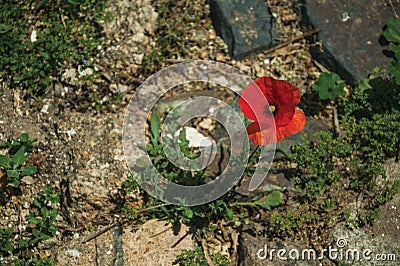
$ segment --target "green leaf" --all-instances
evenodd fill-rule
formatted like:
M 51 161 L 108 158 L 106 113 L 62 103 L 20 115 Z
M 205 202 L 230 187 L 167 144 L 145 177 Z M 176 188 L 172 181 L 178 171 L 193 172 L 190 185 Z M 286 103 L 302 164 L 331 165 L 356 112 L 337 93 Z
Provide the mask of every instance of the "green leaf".
M 52 195 L 51 193 L 50 200 L 53 204 L 54 203 L 59 203 L 60 199 L 59 193 L 53 193 Z
M 22 133 L 20 139 L 21 142 L 25 142 L 25 143 L 29 141 L 29 135 L 26 133 Z
M 263 201 L 261 201 L 257 202 L 258 205 L 267 210 L 270 210 L 272 206 L 273 207 L 278 206 L 282 201 L 282 196 L 281 192 L 277 191 L 273 191 L 266 197 L 265 197 Z
M 48 238 L 52 237 L 46 234 L 42 233 L 42 236 L 41 234 L 40 239 L 45 240 L 50 239 Z
M 29 245 L 33 246 L 34 245 L 41 239 L 38 238 L 34 238 L 29 241 Z M 27 258 L 28 256 L 33 257 L 34 253 L 32 252 L 30 256 L 28 252 Z
M 11 168 L 11 167 L 10 163 L 11 161 L 9 157 L 4 155 L 0 155 L 0 166 L 2 166 L 8 169 Z
M 57 228 L 55 226 L 51 225 L 48 229 L 49 232 L 53 235 L 55 235 L 56 231 L 57 233 Z
M 382 33 L 389 42 L 393 42 L 400 43 L 400 19 L 391 19 L 387 24 L 387 29 Z
M 369 78 L 365 78 L 367 79 L 362 79 L 358 85 L 358 89 L 362 92 L 365 92 L 367 90 L 372 88 L 373 87 L 369 84 L 370 80 Z
M 37 229 L 36 228 L 32 229 L 32 235 L 36 237 L 40 237 L 39 236 L 41 232 Z
M 397 86 L 398 85 L 400 85 L 400 60 L 393 60 L 389 65 L 389 71 L 395 78 Z
M 21 247 L 28 247 L 29 243 L 29 241 L 32 239 L 28 237 L 24 238 L 26 239 L 19 239 L 18 242 L 18 246 Z
M 400 59 L 400 46 L 392 43 L 391 44 L 390 42 L 389 47 L 395 54 L 395 57 L 398 59 Z
M 4 252 L 12 252 L 14 249 L 12 245 L 13 244 L 6 242 L 8 243 L 2 243 L 4 246 L 0 248 L 0 250 L 2 250 Z
M 73 5 L 78 5 L 82 4 L 78 1 L 68 0 L 68 4 L 69 3 Z
M 233 211 L 231 210 L 232 209 L 226 208 L 226 215 L 230 221 L 231 220 L 233 219 Z
M 185 208 L 183 215 L 187 218 L 189 218 L 189 219 L 193 218 L 193 211 L 189 208 Z
M 0 34 L 5 33 L 11 30 L 12 28 L 12 26 L 2 23 L 0 23 Z
M 47 217 L 49 212 L 46 205 L 42 205 L 40 208 L 40 210 L 42 217 Z
M 50 57 L 48 53 L 42 51 L 40 52 L 42 56 L 46 59 L 49 59 Z
M 22 146 L 14 155 L 11 160 L 11 162 L 15 165 L 13 166 L 18 166 L 23 164 L 28 157 L 30 155 L 26 155 L 25 152 L 25 146 Z
M 20 181 L 17 179 L 13 180 L 10 180 L 8 183 L 8 185 L 14 187 L 18 187 L 20 185 Z
M 21 177 L 28 175 L 31 175 L 37 173 L 37 167 L 31 164 L 29 165 L 28 165 L 20 169 L 21 175 Z
M 24 77 L 20 75 L 15 75 L 13 78 L 14 81 L 20 81 L 24 79 Z
M 345 93 L 344 88 L 345 84 L 344 83 L 336 73 L 329 73 L 324 72 L 320 76 L 315 83 L 313 87 L 315 90 L 319 92 L 319 95 L 321 99 L 333 99 L 337 97 L 338 96 L 346 96 L 346 91 Z
M 159 133 L 161 122 L 159 114 L 155 112 L 153 112 L 151 116 L 150 122 L 151 138 L 153 145 L 155 145 L 158 143 Z
M 33 202 L 35 206 L 40 207 L 41 207 L 42 204 L 41 204 L 37 198 L 35 198 Z
M 6 172 L 8 177 L 15 178 L 19 178 L 19 174 L 17 170 L 7 170 Z
M 30 217 L 28 220 L 28 222 L 33 224 L 37 225 L 39 221 L 34 217 Z

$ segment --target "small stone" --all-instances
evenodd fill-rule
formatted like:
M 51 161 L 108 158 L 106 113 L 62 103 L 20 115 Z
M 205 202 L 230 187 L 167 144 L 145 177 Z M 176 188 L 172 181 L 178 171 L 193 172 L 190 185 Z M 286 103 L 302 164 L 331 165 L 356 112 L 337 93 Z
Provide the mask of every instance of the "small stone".
M 37 182 L 38 180 L 39 179 L 34 179 L 32 176 L 28 175 L 29 176 L 24 176 L 21 180 L 22 183 L 29 185 L 31 185 Z
M 235 59 L 241 59 L 254 52 L 258 52 L 271 47 L 280 34 L 274 22 L 275 20 L 264 0 L 245 1 L 239 0 L 210 0 L 211 16 L 215 30 L 222 38 L 228 46 L 230 55 Z
M 37 31 L 35 30 L 33 30 L 30 37 L 31 41 L 32 42 L 36 42 L 37 40 Z
M 65 252 L 66 254 L 71 256 L 74 257 L 79 257 L 81 253 L 77 250 L 75 249 L 67 249 Z
M 316 46 L 311 48 L 311 52 L 316 59 L 323 65 L 331 71 L 338 73 L 342 78 L 355 84 L 373 72 L 374 67 L 386 68 L 391 59 L 384 54 L 384 50 L 389 50 L 381 45 L 383 28 L 387 22 L 394 17 L 391 9 L 386 0 L 369 1 L 351 0 L 326 1 L 324 0 L 306 0 L 305 4 L 306 15 L 304 13 L 305 21 L 310 22 L 307 28 L 318 28 L 322 30 L 318 35 L 319 40 L 322 42 L 323 50 Z M 400 8 L 400 4 L 393 1 L 396 10 Z
M 199 123 L 199 126 L 204 129 L 211 131 L 214 130 L 215 126 L 215 124 L 211 118 L 205 118 L 204 120 Z
M 216 34 L 215 30 L 211 29 L 209 31 L 209 38 L 211 39 L 215 39 L 216 38 Z
M 47 114 L 48 114 L 49 105 L 48 104 L 44 104 L 42 108 L 41 107 L 41 112 Z

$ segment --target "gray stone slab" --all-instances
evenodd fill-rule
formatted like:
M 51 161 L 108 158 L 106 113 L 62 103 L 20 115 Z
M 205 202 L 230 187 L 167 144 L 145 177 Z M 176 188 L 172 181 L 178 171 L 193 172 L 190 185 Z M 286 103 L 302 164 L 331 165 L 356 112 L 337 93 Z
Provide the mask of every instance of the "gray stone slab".
M 275 41 L 280 35 L 270 11 L 264 0 L 255 0 L 251 1 L 237 0 L 210 0 L 211 16 L 214 28 L 228 46 L 230 55 L 235 59 L 241 59 L 254 52 L 258 52 L 269 48 L 277 42 Z
M 319 0 L 305 0 L 304 21 L 307 27 L 319 28 L 322 30 L 318 35 L 318 39 L 324 44 L 322 53 L 318 47 L 314 47 L 311 52 L 317 60 L 330 70 L 336 72 L 343 78 L 353 83 L 357 83 L 368 75 L 373 72 L 374 67 L 378 66 L 382 68 L 386 68 L 391 59 L 384 54 L 388 47 L 382 46 L 383 39 L 381 35 L 385 24 L 394 17 L 391 9 L 386 0 L 339 0 L 335 1 Z M 397 11 L 400 5 L 397 1 L 393 1 L 397 6 Z

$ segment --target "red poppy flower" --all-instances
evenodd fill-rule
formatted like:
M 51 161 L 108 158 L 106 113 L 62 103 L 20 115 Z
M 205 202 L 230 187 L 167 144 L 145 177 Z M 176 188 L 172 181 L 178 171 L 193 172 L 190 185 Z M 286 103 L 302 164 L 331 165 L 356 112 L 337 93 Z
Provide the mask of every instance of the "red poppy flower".
M 246 117 L 256 121 L 247 126 L 247 133 L 251 141 L 258 145 L 267 145 L 282 140 L 288 135 L 300 132 L 304 127 L 306 122 L 306 118 L 303 112 L 295 107 L 300 101 L 300 90 L 286 81 L 279 80 L 269 77 L 264 76 L 257 79 L 243 90 L 238 102 L 242 111 Z

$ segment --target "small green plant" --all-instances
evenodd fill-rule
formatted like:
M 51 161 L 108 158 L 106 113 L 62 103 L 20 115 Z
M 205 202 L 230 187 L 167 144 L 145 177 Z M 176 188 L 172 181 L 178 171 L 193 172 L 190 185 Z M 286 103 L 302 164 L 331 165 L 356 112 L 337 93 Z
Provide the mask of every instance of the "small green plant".
M 217 200 L 210 203 L 198 206 L 189 207 L 183 206 L 165 206 L 153 211 L 162 217 L 168 217 L 173 224 L 181 221 L 189 225 L 194 221 L 205 220 L 207 224 L 214 219 L 220 219 L 224 217 L 230 220 L 234 219 L 234 212 L 232 207 L 241 207 L 262 208 L 269 211 L 272 207 L 278 206 L 282 201 L 282 196 L 281 192 L 275 191 L 261 199 L 256 199 L 244 202 L 231 202 L 236 200 L 233 193 L 229 193 Z M 161 121 L 159 113 L 153 112 L 150 118 L 149 125 L 149 138 L 150 142 L 147 147 L 148 152 L 157 171 L 170 181 L 184 185 L 192 186 L 205 184 L 206 175 L 204 170 L 196 171 L 184 171 L 171 163 L 164 153 L 163 145 L 160 141 L 160 131 Z M 186 137 L 185 128 L 180 132 L 179 139 L 179 148 L 184 155 L 189 158 L 196 158 L 198 155 L 188 147 L 189 143 Z M 137 178 L 141 178 L 140 175 L 144 175 L 148 178 L 147 172 L 137 174 L 140 176 L 129 176 L 127 181 L 123 184 L 128 193 L 134 191 L 138 192 L 138 187 Z M 147 208 L 150 206 L 159 205 L 162 203 L 152 198 L 151 198 L 143 208 Z M 137 217 L 135 213 L 126 209 L 132 218 Z M 168 141 L 165 137 L 163 141 Z M 175 134 L 171 131 L 171 135 Z
M 59 193 L 53 193 L 52 189 L 47 185 L 45 188 L 44 194 L 38 196 L 34 199 L 32 211 L 27 217 L 28 222 L 32 224 L 32 238 L 33 239 L 29 240 L 32 245 L 39 241 L 46 240 L 54 236 L 57 231 L 56 227 L 53 225 L 56 221 L 57 211 L 56 205 L 60 200 Z
M 256 200 L 247 202 L 237 202 L 232 204 L 234 205 L 239 206 L 249 206 L 257 208 L 262 208 L 266 210 L 271 210 L 272 207 L 280 206 L 279 205 L 283 202 L 282 193 L 278 191 L 273 191 L 265 197 L 261 199 Z
M 228 265 L 230 261 L 226 258 L 220 253 L 217 253 L 211 256 L 214 263 L 219 266 L 223 266 Z
M 26 160 L 28 159 L 31 154 L 33 150 L 33 145 L 36 139 L 30 139 L 27 133 L 23 133 L 19 139 L 15 141 L 8 141 L 0 143 L 0 149 L 7 149 L 7 155 L 0 155 L 0 170 L 1 184 L 6 190 L 8 186 L 18 188 L 21 182 L 21 178 L 28 175 L 32 175 L 37 173 L 37 167 L 32 164 L 26 164 Z
M 272 227 L 275 233 L 282 234 L 292 235 L 296 230 L 302 228 L 302 222 L 300 217 L 299 214 L 292 210 L 288 210 L 290 211 L 282 212 L 274 211 L 271 215 L 271 219 L 269 223 Z
M 10 228 L 6 228 L 4 229 L 0 229 L 0 258 L 2 258 L 2 255 L 5 254 L 11 253 L 14 249 L 12 241 L 13 234 L 13 230 Z
M 181 266 L 208 266 L 208 264 L 205 258 L 201 247 L 197 247 L 196 249 L 192 250 L 183 250 L 179 256 L 178 254 L 177 260 L 173 264 L 177 264 Z
M 149 136 L 150 142 L 147 146 L 147 150 L 157 171 L 170 181 L 184 185 L 198 185 L 205 184 L 205 179 L 206 175 L 204 170 L 196 171 L 185 171 L 175 166 L 166 156 L 163 149 L 163 145 L 160 141 L 160 135 L 161 119 L 159 113 L 153 112 L 149 121 Z M 223 198 L 211 203 L 199 206 L 188 207 L 184 206 L 162 206 L 162 202 L 150 196 L 142 207 L 147 208 L 155 206 L 160 206 L 159 208 L 155 208 L 145 214 L 150 218 L 166 218 L 171 222 L 175 224 L 182 222 L 189 224 L 197 220 L 204 220 L 213 219 L 212 217 L 222 217 L 226 216 L 232 218 L 232 212 L 226 203 L 227 199 Z M 135 176 L 129 176 L 127 181 L 123 183 L 127 193 L 143 191 L 138 187 L 138 180 L 143 177 L 148 178 L 151 174 L 145 170 Z M 189 158 L 195 158 L 198 156 L 193 150 L 188 147 L 189 143 L 186 137 L 186 132 L 183 127 L 179 135 L 179 148 L 184 155 Z M 124 208 L 130 218 L 137 219 L 137 210 L 132 210 Z M 166 144 L 168 147 L 168 138 L 162 139 L 167 142 Z M 174 156 L 173 151 L 170 156 Z M 174 135 L 175 131 L 170 134 Z
M 400 85 L 400 19 L 391 19 L 387 24 L 387 28 L 383 33 L 384 37 L 386 38 L 389 43 L 389 48 L 391 49 L 395 56 L 394 60 L 390 63 L 389 68 L 390 73 L 394 76 L 397 85 Z
M 346 96 L 346 93 L 344 89 L 345 85 L 345 84 L 336 73 L 329 73 L 323 72 L 313 86 L 314 89 L 319 92 L 319 95 L 321 99 L 334 99 L 338 96 Z
M 193 250 L 184 250 L 179 254 L 177 258 L 174 262 L 174 265 L 185 266 L 207 266 L 209 265 L 204 255 L 203 251 L 201 247 L 198 247 Z M 212 254 L 211 258 L 215 264 L 215 265 L 220 266 L 227 265 L 229 262 L 229 260 L 219 253 L 217 253 L 213 255 Z
M 229 192 L 219 199 L 209 203 L 197 206 L 181 206 L 167 205 L 152 197 L 145 196 L 141 209 L 135 210 L 126 205 L 124 209 L 128 218 L 137 219 L 140 217 L 143 219 L 158 218 L 166 219 L 170 222 L 176 225 L 182 223 L 199 227 L 204 229 L 203 233 L 217 228 L 212 226 L 214 222 L 222 219 L 235 220 L 245 217 L 244 213 L 246 208 L 257 210 L 262 209 L 267 211 L 279 205 L 283 200 L 283 195 L 280 191 L 275 191 L 262 198 L 257 197 L 245 202 L 240 202 L 233 192 Z M 198 171 L 185 171 L 173 165 L 164 154 L 163 145 L 160 141 L 160 129 L 162 122 L 159 113 L 153 112 L 149 120 L 149 142 L 147 145 L 147 150 L 157 171 L 167 179 L 174 182 L 190 186 L 204 184 L 207 176 L 204 170 Z M 182 265 L 207 265 L 202 252 L 201 247 L 193 251 L 185 251 L 178 257 L 177 264 Z M 132 193 L 141 195 L 146 194 L 138 185 L 141 175 L 149 174 L 141 171 L 134 176 L 130 175 L 124 183 L 124 187 L 127 193 Z M 184 129 L 179 133 L 179 148 L 184 155 L 189 158 L 197 158 L 198 155 L 189 146 L 189 142 L 186 138 L 186 133 Z M 220 254 L 215 254 L 212 258 L 217 265 L 224 265 L 228 263 L 228 260 Z M 242 212 L 237 218 L 235 214 L 236 209 Z M 163 138 L 163 141 L 167 141 L 168 146 L 168 139 Z M 172 136 L 176 132 L 170 132 Z M 146 210 L 145 214 L 140 210 Z
M 54 193 L 50 187 L 46 186 L 43 194 L 39 194 L 33 201 L 31 212 L 27 215 L 27 220 L 29 223 L 25 231 L 20 234 L 16 232 L 11 228 L 0 228 L 0 258 L 13 264 L 14 265 L 52 265 L 53 261 L 47 257 L 42 257 L 34 252 L 34 251 L 38 244 L 56 235 L 57 229 L 54 224 L 55 224 L 57 215 L 57 204 L 60 202 L 59 193 Z
M 34 94 L 39 96 L 45 93 L 52 80 L 60 75 L 65 65 L 73 63 L 78 64 L 86 68 L 91 66 L 93 54 L 100 41 L 96 25 L 97 21 L 109 19 L 110 15 L 105 11 L 107 0 L 98 1 L 90 0 L 81 2 L 73 1 L 45 1 L 41 0 L 25 1 L 4 1 L 0 7 L 0 60 L 0 67 L 11 80 L 11 86 L 22 86 L 28 94 Z

